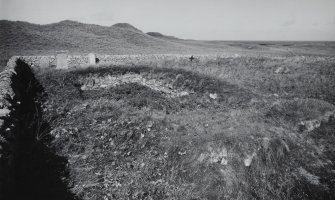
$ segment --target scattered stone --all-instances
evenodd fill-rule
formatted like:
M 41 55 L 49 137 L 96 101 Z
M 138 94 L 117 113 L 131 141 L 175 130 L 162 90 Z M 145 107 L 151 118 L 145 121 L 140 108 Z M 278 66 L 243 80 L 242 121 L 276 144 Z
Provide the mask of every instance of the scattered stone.
M 278 67 L 275 71 L 276 74 L 282 73 L 284 71 L 284 67 Z
M 246 159 L 244 160 L 244 164 L 247 168 L 248 167 L 251 165 L 253 158 L 257 155 L 254 151 L 252 155 L 248 155 Z
M 152 128 L 154 123 L 153 121 L 148 121 L 147 124 L 147 128 Z
M 290 70 L 286 67 L 280 66 L 282 67 L 278 67 L 275 71 L 276 74 L 285 74 L 290 72 Z
M 11 111 L 9 109 L 5 108 L 1 109 L 0 110 L 0 117 L 8 117 Z
M 143 75 L 137 74 L 129 73 L 127 74 L 115 76 L 107 75 L 103 77 L 93 76 L 88 78 L 86 77 L 82 77 L 81 76 L 80 81 L 82 84 L 81 88 L 84 92 L 84 90 L 94 90 L 105 89 L 117 86 L 123 84 L 136 83 L 148 87 L 153 90 L 160 92 L 166 96 L 172 98 L 180 97 L 189 95 L 193 91 L 182 90 L 174 88 L 173 86 L 165 83 L 160 80 L 152 79 L 147 79 L 142 76 Z
M 220 148 L 216 149 L 215 149 L 210 146 L 207 147 L 208 152 L 202 153 L 200 155 L 198 159 L 199 162 L 203 162 L 206 161 L 211 164 L 216 163 L 223 165 L 227 165 L 228 164 L 228 160 L 227 159 L 228 153 L 225 147 Z
M 217 100 L 218 95 L 215 93 L 210 93 L 209 96 L 210 98 L 215 100 L 216 98 Z
M 185 91 L 181 91 L 183 92 L 180 92 L 180 96 L 185 96 L 189 95 L 189 92 Z
M 307 130 L 305 131 L 309 132 L 315 129 L 320 127 L 321 123 L 319 120 L 315 119 L 313 120 L 303 121 L 299 123 L 298 128 L 301 131 Z
M 82 91 L 87 90 L 87 86 L 85 85 L 81 86 L 80 88 Z
M 303 131 L 310 132 L 314 130 L 315 129 L 320 127 L 322 122 L 327 123 L 331 120 L 330 119 L 334 117 L 334 113 L 332 112 L 326 112 L 324 115 L 320 116 L 315 119 L 303 121 L 299 122 L 297 126 L 298 131 Z

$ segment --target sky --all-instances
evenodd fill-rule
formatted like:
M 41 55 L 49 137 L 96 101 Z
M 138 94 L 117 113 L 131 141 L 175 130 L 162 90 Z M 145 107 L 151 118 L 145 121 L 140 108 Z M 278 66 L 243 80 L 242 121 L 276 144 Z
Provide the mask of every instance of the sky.
M 145 32 L 157 32 L 186 39 L 213 40 L 320 40 L 335 41 L 335 0 L 0 0 L 0 19 L 4 19 L 16 21 L 25 21 L 40 24 L 54 23 L 65 19 L 88 23 L 110 26 L 116 23 L 125 22 L 130 24 Z

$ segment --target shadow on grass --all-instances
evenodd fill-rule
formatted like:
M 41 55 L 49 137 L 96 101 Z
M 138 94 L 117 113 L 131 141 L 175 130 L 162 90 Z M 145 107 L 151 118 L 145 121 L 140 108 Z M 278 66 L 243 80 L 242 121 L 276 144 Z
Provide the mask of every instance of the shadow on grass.
M 32 138 L 24 137 L 19 140 L 19 150 L 15 165 L 15 179 L 13 195 L 14 199 L 27 199 L 42 200 L 46 199 L 53 200 L 59 199 L 66 200 L 72 200 L 77 199 L 69 190 L 67 181 L 68 175 L 67 170 L 66 172 L 67 159 L 57 155 L 41 141 L 33 140 Z
M 17 111 L 18 121 L 16 125 L 15 138 L 13 145 L 15 147 L 12 174 L 12 180 L 7 186 L 9 190 L 6 190 L 5 199 L 21 199 L 44 200 L 71 200 L 78 199 L 75 195 L 70 192 L 68 185 L 67 159 L 57 155 L 54 150 L 50 148 L 50 144 L 53 139 L 49 133 L 50 129 L 48 122 L 43 121 L 39 97 L 43 97 L 44 89 L 35 78 L 31 70 L 27 64 L 19 60 L 17 63 L 17 81 L 13 83 L 13 88 L 17 89 L 16 93 L 20 96 L 21 103 L 14 99 L 12 103 Z M 43 138 L 39 140 L 41 131 L 43 134 Z

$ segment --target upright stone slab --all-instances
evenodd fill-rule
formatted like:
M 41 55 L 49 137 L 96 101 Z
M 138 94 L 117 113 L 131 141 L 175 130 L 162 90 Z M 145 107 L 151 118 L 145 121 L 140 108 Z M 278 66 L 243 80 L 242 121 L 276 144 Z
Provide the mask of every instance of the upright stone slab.
M 66 51 L 60 51 L 58 52 L 57 53 L 56 59 L 57 61 L 57 67 L 55 68 L 60 69 L 68 69 L 68 62 L 67 60 L 68 56 L 68 52 Z
M 39 63 L 39 67 L 42 68 L 46 68 L 50 67 L 51 64 L 50 63 L 51 58 L 47 56 L 42 56 L 40 59 Z
M 96 63 L 96 57 L 94 53 L 90 53 L 88 54 L 89 60 L 89 64 L 91 65 L 95 65 Z

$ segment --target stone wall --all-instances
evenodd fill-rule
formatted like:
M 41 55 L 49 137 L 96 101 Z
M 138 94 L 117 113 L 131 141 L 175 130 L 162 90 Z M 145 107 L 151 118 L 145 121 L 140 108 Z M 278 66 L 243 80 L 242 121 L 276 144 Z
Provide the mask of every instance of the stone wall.
M 164 61 L 175 60 L 183 60 L 187 61 L 191 55 L 164 54 L 159 54 L 137 55 L 110 55 L 96 54 L 95 56 L 100 61 L 96 64 L 103 64 L 118 65 L 147 64 L 160 62 Z M 24 61 L 29 65 L 34 68 L 57 68 L 57 63 L 56 56 L 13 56 L 10 60 L 10 62 L 19 58 Z M 67 63 L 69 68 L 85 66 L 89 66 L 90 65 L 89 55 L 68 55 L 67 59 Z M 195 55 L 194 57 L 199 61 L 203 60 L 214 59 L 218 57 L 217 55 Z
M 190 62 L 189 57 L 190 59 L 191 55 L 171 54 L 153 54 L 131 55 L 114 55 L 92 54 L 100 61 L 96 64 L 101 65 L 145 65 L 154 63 L 159 64 L 164 64 L 164 62 Z M 19 58 L 24 61 L 29 65 L 34 68 L 57 68 L 62 69 L 65 67 L 61 66 L 57 67 L 57 60 L 56 56 L 15 56 L 10 59 L 10 62 Z M 67 55 L 67 67 L 70 68 L 84 67 L 92 65 L 89 58 L 90 53 L 86 55 Z M 195 59 L 193 62 L 201 63 L 205 63 L 211 60 L 215 60 L 218 58 L 229 58 L 244 57 L 246 56 L 236 54 L 234 55 L 206 55 L 202 54 L 200 55 L 193 55 Z M 275 59 L 287 59 L 292 60 L 292 63 L 296 61 L 294 60 L 309 59 L 309 57 L 300 56 L 286 57 L 279 56 L 275 57 L 271 56 L 268 58 Z M 334 58 L 322 57 L 317 57 L 315 56 L 311 59 L 316 60 L 332 59 Z M 262 56 L 262 58 L 267 58 L 267 56 Z
M 36 109 L 34 106 L 34 96 L 36 92 L 34 75 L 30 67 L 23 61 L 16 58 L 9 61 L 4 71 L 0 72 L 0 199 L 6 199 L 6 194 L 15 183 L 14 179 L 15 173 L 15 163 L 19 147 L 20 137 L 29 133 L 23 126 L 28 122 L 25 120 L 32 120 Z
M 15 93 L 14 83 L 18 81 L 14 80 L 17 78 L 16 64 L 13 59 L 12 61 L 8 63 L 6 69 L 0 73 L 0 199 L 2 199 L 4 193 L 10 181 L 11 175 L 11 170 L 13 162 L 13 152 L 15 151 L 15 147 L 11 144 L 15 137 L 14 128 L 15 124 L 13 123 L 16 119 L 15 115 L 16 115 L 14 102 L 17 96 Z
M 11 60 L 7 65 L 6 69 L 4 71 L 0 73 L 0 160 L 3 156 L 2 151 L 6 142 L 6 137 L 5 139 L 6 132 L 10 132 L 10 124 L 6 123 L 7 119 L 11 116 L 13 109 L 13 100 L 16 97 L 15 92 L 13 86 L 15 81 L 14 80 L 17 76 L 16 68 L 16 64 L 14 60 Z

